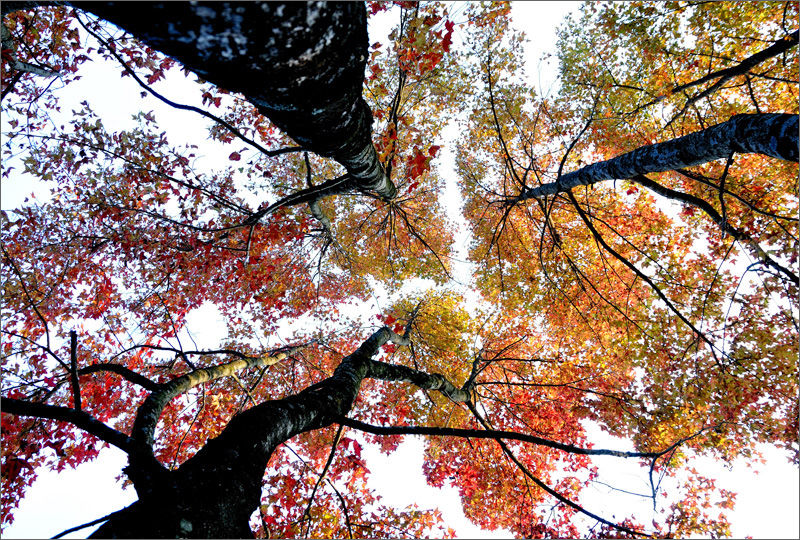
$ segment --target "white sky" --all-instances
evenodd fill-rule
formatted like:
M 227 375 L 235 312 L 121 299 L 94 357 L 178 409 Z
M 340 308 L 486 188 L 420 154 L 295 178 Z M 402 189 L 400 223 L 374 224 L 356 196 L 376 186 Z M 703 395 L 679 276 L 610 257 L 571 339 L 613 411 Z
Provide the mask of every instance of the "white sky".
M 124 453 L 114 448 L 103 450 L 99 460 L 59 474 L 44 472 L 29 490 L 16 513 L 15 523 L 4 531 L 3 538 L 49 538 L 65 529 L 94 519 L 123 507 L 135 500 L 133 489 L 123 491 L 115 480 L 125 463 Z M 758 538 L 800 538 L 798 522 L 800 476 L 780 452 L 765 447 L 766 465 L 751 470 L 742 462 L 734 463 L 730 471 L 711 461 L 706 464 L 708 475 L 719 479 L 718 485 L 739 492 L 737 508 L 732 517 L 734 537 L 752 536 Z M 365 453 L 372 473 L 370 483 L 382 492 L 387 503 L 401 507 L 414 503 L 422 507 L 438 506 L 443 512 L 444 522 L 458 531 L 460 537 L 471 538 L 492 536 L 465 521 L 455 489 L 438 490 L 427 485 L 421 472 L 422 460 L 422 438 L 409 437 L 389 458 L 373 448 L 366 448 Z M 154 109 L 161 125 L 170 127 L 170 140 L 199 144 L 205 142 L 206 122 L 194 114 L 169 109 L 153 99 L 138 101 L 139 89 L 129 78 L 119 78 L 118 68 L 112 67 L 112 77 L 104 76 L 102 66 L 89 66 L 83 79 L 73 84 L 69 93 L 79 101 L 89 95 L 92 106 L 107 126 L 127 124 L 132 111 Z M 534 38 L 527 46 L 527 70 L 530 81 L 545 95 L 555 80 L 556 59 L 539 65 L 541 54 L 554 51 L 556 27 L 564 15 L 578 6 L 578 2 L 518 2 L 513 4 L 514 25 Z M 630 497 L 598 488 L 585 493 L 581 501 L 587 508 L 607 517 L 626 515 L 639 506 L 641 512 L 648 512 L 649 500 L 639 503 Z M 625 465 L 616 460 L 597 461 L 602 477 L 621 489 L 638 490 L 647 477 L 638 467 Z M 214 346 L 221 335 L 215 335 L 214 310 L 194 313 L 189 319 L 199 346 Z M 171 79 L 168 84 L 160 83 L 155 87 L 169 97 L 185 102 L 198 95 L 196 84 Z M 2 208 L 14 208 L 34 188 L 30 185 L 12 186 L 2 182 Z M 599 447 L 630 449 L 630 444 L 592 429 L 592 441 Z M 202 150 L 211 161 L 226 163 L 230 146 L 206 147 Z M 133 101 L 130 112 L 115 97 Z M 91 528 L 70 535 L 75 538 L 85 537 Z M 508 537 L 500 531 L 495 537 Z M 440 164 L 443 173 L 446 165 Z

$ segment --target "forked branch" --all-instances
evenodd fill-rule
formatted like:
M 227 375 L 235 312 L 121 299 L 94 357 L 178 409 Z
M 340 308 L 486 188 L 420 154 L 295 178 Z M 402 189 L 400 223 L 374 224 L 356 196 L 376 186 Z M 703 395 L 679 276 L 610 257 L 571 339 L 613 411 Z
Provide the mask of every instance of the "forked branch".
M 283 360 L 304 346 L 297 346 L 256 357 L 239 358 L 223 364 L 190 372 L 162 385 L 160 389 L 150 394 L 138 409 L 132 432 L 133 437 L 151 447 L 154 441 L 154 432 L 161 413 L 170 400 L 192 388 L 201 384 L 224 377 L 232 375 L 244 369 L 272 365 Z

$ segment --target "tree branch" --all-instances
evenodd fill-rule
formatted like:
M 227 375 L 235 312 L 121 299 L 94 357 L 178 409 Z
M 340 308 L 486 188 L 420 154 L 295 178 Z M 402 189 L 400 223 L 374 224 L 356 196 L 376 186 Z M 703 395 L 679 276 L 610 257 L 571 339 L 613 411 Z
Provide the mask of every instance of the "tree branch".
M 346 426 L 377 435 L 417 435 L 461 437 L 463 438 L 500 440 L 505 439 L 521 441 L 556 449 L 573 454 L 588 455 L 600 455 L 627 458 L 656 458 L 672 450 L 673 446 L 662 452 L 633 452 L 603 449 L 590 449 L 563 443 L 531 435 L 511 431 L 490 429 L 482 430 L 440 427 L 414 426 L 377 426 L 365 423 L 351 418 L 341 417 L 336 421 Z
M 645 146 L 608 160 L 592 164 L 559 177 L 556 181 L 523 191 L 515 200 L 536 199 L 565 192 L 580 185 L 592 185 L 604 180 L 619 179 L 629 179 L 641 174 L 669 171 L 700 164 L 719 159 L 727 159 L 732 153 L 758 153 L 780 159 L 798 162 L 798 114 L 736 114 L 728 121 L 688 135 L 660 143 Z
M 310 519 L 310 511 L 312 507 L 315 495 L 322 480 L 325 479 L 327 472 L 332 462 L 343 431 L 344 426 L 341 423 L 334 437 L 329 455 L 323 469 L 314 485 L 311 495 L 309 497 L 308 503 L 301 520 Z M 310 521 L 306 529 L 306 537 L 309 537 L 310 527 Z
M 107 521 L 116 516 L 121 514 L 126 511 L 130 506 L 111 513 L 86 523 L 67 529 L 56 535 L 52 537 L 53 540 L 61 538 L 66 535 L 73 532 Z
M 779 55 L 798 43 L 798 30 L 779 40 L 769 47 L 747 58 L 735 66 L 709 74 L 693 82 L 678 86 L 672 89 L 673 94 L 698 84 L 718 78 L 716 82 L 707 88 L 693 96 L 687 96 L 687 100 L 679 112 L 678 111 L 667 124 L 667 126 L 671 124 L 685 112 L 687 108 L 703 98 L 711 95 L 730 79 L 739 75 L 745 75 L 758 64 L 772 57 Z M 758 103 L 755 108 L 758 109 Z
M 780 54 L 798 44 L 799 31 L 795 30 L 792 34 L 787 35 L 773 43 L 771 46 L 748 57 L 735 66 L 716 71 L 694 81 L 672 88 L 672 94 L 706 82 L 717 78 L 721 79 L 715 84 L 720 84 L 735 76 L 747 73 L 751 68 L 764 61 Z
M 77 332 L 73 329 L 70 333 L 70 377 L 73 396 L 73 404 L 75 409 L 79 411 L 82 409 L 80 387 L 78 378 L 77 361 Z
M 111 363 L 98 363 L 79 369 L 78 374 L 83 375 L 101 372 L 111 372 L 121 376 L 128 381 L 138 385 L 147 390 L 156 391 L 161 387 L 161 385 L 142 375 L 137 373 L 122 365 Z
M 106 442 L 113 445 L 130 454 L 136 449 L 133 439 L 101 422 L 86 412 L 67 407 L 56 406 L 9 398 L 2 398 L 2 412 L 12 414 L 16 416 L 31 416 L 68 422 Z
M 744 244 L 753 257 L 764 264 L 771 267 L 785 275 L 796 285 L 800 285 L 800 278 L 790 270 L 776 261 L 747 233 L 732 226 L 725 217 L 721 215 L 706 201 L 695 196 L 668 188 L 642 175 L 635 175 L 631 180 L 667 198 L 685 203 L 700 209 L 716 223 L 723 232 Z M 720 186 L 719 192 L 721 199 L 724 192 L 724 186 Z
M 666 95 L 659 96 L 655 99 L 637 108 L 639 110 L 650 106 L 663 100 L 667 97 L 701 84 L 717 79 L 715 83 L 704 90 L 693 96 L 687 96 L 687 101 L 680 110 L 673 118 L 670 123 L 680 116 L 689 106 L 719 89 L 723 84 L 732 78 L 741 75 L 746 75 L 752 68 L 770 58 L 780 55 L 798 43 L 798 30 L 776 41 L 769 47 L 750 56 L 733 66 L 713 72 L 693 81 L 673 87 Z
M 336 178 L 328 180 L 318 185 L 303 189 L 290 194 L 280 199 L 274 203 L 254 213 L 236 227 L 240 227 L 252 225 L 256 223 L 264 217 L 283 207 L 289 207 L 307 203 L 311 205 L 319 199 L 327 196 L 348 193 L 352 191 L 356 186 L 355 181 L 347 174 Z
M 161 385 L 159 389 L 150 394 L 138 409 L 132 432 L 133 437 L 151 447 L 154 441 L 154 434 L 161 412 L 171 399 L 198 385 L 224 377 L 233 375 L 237 372 L 250 367 L 267 366 L 278 363 L 304 346 L 298 346 L 282 350 L 278 352 L 257 357 L 240 358 L 221 365 L 200 369 L 176 378 L 169 382 Z
M 599 245 L 627 267 L 641 279 L 646 282 L 657 295 L 678 318 L 685 324 L 701 339 L 708 344 L 711 352 L 718 365 L 722 368 L 723 366 L 717 358 L 715 351 L 718 347 L 684 315 L 654 282 L 650 277 L 645 274 L 626 258 L 611 247 L 605 240 L 598 230 L 594 226 L 589 218 L 580 206 L 571 191 L 567 191 L 567 195 L 570 201 L 589 230 Z
M 44 327 L 44 334 L 46 341 L 46 345 L 45 349 L 63 368 L 69 372 L 69 366 L 54 353 L 51 348 L 50 341 L 49 326 L 47 321 L 37 307 L 27 287 L 24 279 L 20 270 L 3 246 L 2 249 L 6 259 L 19 280 L 23 291 L 28 301 L 30 306 L 34 311 Z
M 567 498 L 556 491 L 530 472 L 516 457 L 502 439 L 496 439 L 502 450 L 511 461 L 530 479 L 538 486 L 546 492 L 568 506 L 598 521 L 616 529 L 633 535 L 640 536 L 651 537 L 652 535 L 631 529 L 627 527 L 611 522 L 587 510 L 573 501 Z M 489 429 L 489 425 L 479 414 L 476 408 L 470 404 L 469 407 L 471 412 L 486 429 Z
M 409 382 L 425 390 L 435 390 L 440 392 L 453 402 L 465 402 L 470 400 L 470 393 L 463 389 L 456 387 L 442 375 L 437 373 L 430 374 L 405 366 L 370 360 L 368 377 L 388 381 Z

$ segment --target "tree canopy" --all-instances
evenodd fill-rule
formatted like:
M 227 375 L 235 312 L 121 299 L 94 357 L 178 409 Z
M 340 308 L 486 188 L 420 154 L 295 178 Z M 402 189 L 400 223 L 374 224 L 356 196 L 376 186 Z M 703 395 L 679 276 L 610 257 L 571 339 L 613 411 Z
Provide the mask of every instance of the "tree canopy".
M 425 436 L 424 473 L 431 486 L 456 486 L 467 518 L 484 529 L 504 528 L 520 537 L 565 537 L 730 535 L 728 513 L 736 498 L 695 467 L 697 458 L 757 460 L 759 444 L 776 445 L 798 464 L 798 2 L 662 2 L 588 3 L 558 30 L 559 85 L 552 94 L 539 91 L 525 78 L 524 36 L 510 25 L 510 4 L 413 2 L 323 3 L 68 3 L 4 2 L 2 34 L 2 188 L 36 182 L 49 192 L 3 212 L 2 434 L 3 524 L 8 524 L 40 467 L 62 470 L 97 458 L 106 443 L 128 453 L 124 476 L 139 496 L 134 504 L 98 521 L 100 537 L 406 537 L 454 535 L 437 510 L 392 509 L 371 486 L 362 446 L 368 442 L 391 454 L 406 435 Z M 91 95 L 68 111 L 63 98 L 90 62 L 103 61 L 132 83 L 126 101 L 153 99 L 208 120 L 208 145 L 228 157 L 224 163 L 173 137 L 146 107 L 122 126 L 95 113 Z M 642 462 L 654 508 L 663 510 L 655 521 L 582 505 L 581 494 L 598 480 L 593 455 Z M 204 305 L 218 310 L 228 336 L 213 350 L 193 346 L 186 317 Z M 590 424 L 633 442 L 634 451 L 595 447 L 587 433 Z M 366 25 L 388 11 L 395 25 L 384 42 L 369 43 Z M 167 80 L 192 80 L 194 95 L 170 95 Z M 450 216 L 454 185 L 460 216 Z M 389 300 L 370 313 L 376 294 Z M 679 485 L 666 493 L 665 477 Z

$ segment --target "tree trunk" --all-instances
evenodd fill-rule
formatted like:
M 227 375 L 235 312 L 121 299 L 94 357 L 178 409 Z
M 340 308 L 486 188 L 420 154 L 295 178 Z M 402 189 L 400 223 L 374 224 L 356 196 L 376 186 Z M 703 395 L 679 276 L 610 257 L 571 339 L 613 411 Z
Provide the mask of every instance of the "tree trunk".
M 74 6 L 92 13 L 119 26 L 150 46 L 172 57 L 206 80 L 226 90 L 241 93 L 277 126 L 303 146 L 320 155 L 333 158 L 345 167 L 360 189 L 373 191 L 385 198 L 392 198 L 397 192 L 380 163 L 371 139 L 372 113 L 361 94 L 368 49 L 366 10 L 362 2 L 300 2 L 287 4 L 268 2 L 147 2 L 71 2 Z
M 726 159 L 734 153 L 758 153 L 784 160 L 798 161 L 798 115 L 782 114 L 743 114 L 734 116 L 728 121 L 682 137 L 643 147 L 611 159 L 586 166 L 578 170 L 562 175 L 557 181 L 526 190 L 519 196 L 518 200 L 537 198 L 564 192 L 577 186 L 594 184 L 601 181 L 615 179 L 626 179 L 645 174 L 679 169 L 720 159 Z
M 344 358 L 331 377 L 292 396 L 262 403 L 233 417 L 219 436 L 213 439 L 176 470 L 170 471 L 158 464 L 138 462 L 133 453 L 126 472 L 133 482 L 139 497 L 138 501 L 112 518 L 96 531 L 94 537 L 164 538 L 169 537 L 226 538 L 253 537 L 247 521 L 260 504 L 263 475 L 272 452 L 280 444 L 300 433 L 330 425 L 350 411 L 363 379 L 369 374 L 372 357 L 383 344 L 397 336 L 384 327 L 373 334 L 352 354 Z
M 248 519 L 260 505 L 263 475 L 271 455 L 278 445 L 303 432 L 321 428 L 336 422 L 345 424 L 364 377 L 412 383 L 421 388 L 438 391 L 453 401 L 469 401 L 470 379 L 459 389 L 439 373 L 429 373 L 372 360 L 381 346 L 390 341 L 397 345 L 410 346 L 408 335 L 400 336 L 384 326 L 363 342 L 357 350 L 342 360 L 330 377 L 292 396 L 262 403 L 232 417 L 219 436 L 208 441 L 197 453 L 175 470 L 169 470 L 157 461 L 152 450 L 152 431 L 148 428 L 134 428 L 130 437 L 96 420 L 88 413 L 71 408 L 4 397 L 2 404 L 4 413 L 66 421 L 125 451 L 129 457 L 129 464 L 124 471 L 132 481 L 139 497 L 132 505 L 109 516 L 92 537 L 156 538 L 177 537 L 252 537 Z M 216 377 L 222 377 L 261 361 L 261 365 L 271 365 L 289 352 L 283 351 L 265 359 L 249 357 L 192 372 L 160 385 L 128 370 L 121 371 L 129 381 L 139 380 L 153 392 L 139 408 L 135 426 L 152 418 L 153 429 L 160 413 L 169 398 Z M 535 442 L 561 448 L 557 443 L 541 439 Z

